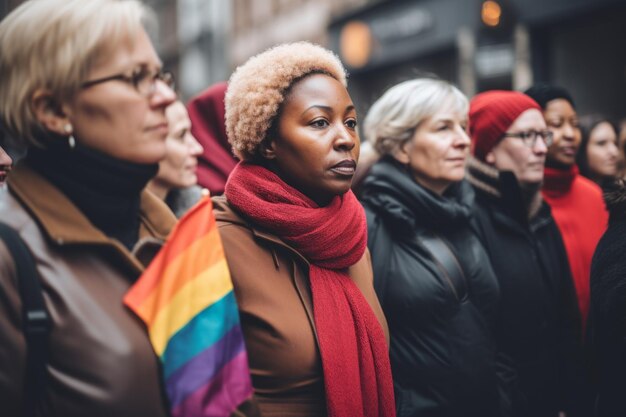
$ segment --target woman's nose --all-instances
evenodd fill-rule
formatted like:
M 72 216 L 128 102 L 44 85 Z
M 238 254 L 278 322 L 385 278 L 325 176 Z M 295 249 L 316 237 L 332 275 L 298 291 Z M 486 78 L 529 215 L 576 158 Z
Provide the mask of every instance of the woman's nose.
M 533 145 L 532 150 L 535 154 L 546 154 L 548 150 L 544 137 L 536 137 L 535 141 Z
M 343 126 L 338 128 L 338 132 L 334 142 L 334 146 L 339 149 L 344 148 L 348 150 L 352 150 L 356 145 L 357 140 L 358 142 L 358 136 L 356 132 L 348 130 L 348 128 L 342 125 Z
M 617 146 L 616 143 L 612 142 L 609 145 L 609 154 L 614 157 L 616 157 L 619 155 L 619 151 Z
M 575 139 L 577 132 L 577 128 L 573 125 L 570 123 L 565 123 L 563 126 L 563 137 L 571 140 Z
M 455 143 L 454 141 L 455 146 L 457 146 L 468 147 L 471 143 L 471 141 L 466 131 L 463 127 L 459 127 L 455 137 Z
M 160 80 L 157 80 L 155 86 L 155 90 L 151 97 L 151 102 L 153 106 L 158 107 L 166 107 L 173 103 L 177 99 L 177 95 L 175 91 L 164 82 Z
M 188 134 L 188 147 L 190 151 L 190 154 L 194 156 L 198 156 L 202 154 L 204 150 L 203 148 L 194 136 L 189 133 Z

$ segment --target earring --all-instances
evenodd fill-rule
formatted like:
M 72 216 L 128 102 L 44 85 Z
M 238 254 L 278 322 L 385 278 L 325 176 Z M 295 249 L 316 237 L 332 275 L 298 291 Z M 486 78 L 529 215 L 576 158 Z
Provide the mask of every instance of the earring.
M 73 135 L 72 134 L 72 129 L 73 131 L 71 124 L 69 124 L 69 123 L 64 126 L 64 128 L 67 134 L 68 132 L 68 145 L 70 149 L 74 149 L 76 145 L 76 141 Z

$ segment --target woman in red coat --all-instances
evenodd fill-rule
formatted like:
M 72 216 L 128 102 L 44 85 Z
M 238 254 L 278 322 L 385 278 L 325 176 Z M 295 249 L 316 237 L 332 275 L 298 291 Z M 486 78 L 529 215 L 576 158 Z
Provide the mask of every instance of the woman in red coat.
M 548 149 L 542 193 L 544 198 L 552 208 L 552 214 L 563 237 L 573 278 L 583 325 L 585 324 L 589 308 L 589 283 L 591 260 L 598 242 L 607 227 L 608 216 L 602 196 L 602 191 L 598 185 L 580 175 L 576 162 L 576 155 L 581 142 L 581 134 L 573 100 L 567 91 L 562 88 L 548 85 L 535 85 L 525 92 L 541 106 L 547 127 L 554 134 L 554 141 Z

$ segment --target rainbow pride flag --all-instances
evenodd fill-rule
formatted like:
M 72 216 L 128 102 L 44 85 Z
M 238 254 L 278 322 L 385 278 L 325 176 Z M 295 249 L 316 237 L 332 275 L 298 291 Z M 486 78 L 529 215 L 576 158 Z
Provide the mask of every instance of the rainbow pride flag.
M 238 406 L 253 395 L 247 357 L 232 283 L 209 197 L 205 197 L 182 218 L 172 232 L 167 242 L 136 283 L 125 296 L 124 301 L 146 324 L 153 347 L 162 364 L 165 385 L 173 417 L 188 417 L 229 416 Z

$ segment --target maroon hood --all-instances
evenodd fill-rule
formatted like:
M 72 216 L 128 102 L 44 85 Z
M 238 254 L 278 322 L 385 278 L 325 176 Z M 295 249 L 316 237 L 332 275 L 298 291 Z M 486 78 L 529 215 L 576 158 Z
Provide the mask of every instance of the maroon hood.
M 224 99 L 227 86 L 226 81 L 211 86 L 197 96 L 191 99 L 187 106 L 192 126 L 191 132 L 203 147 L 205 152 L 198 157 L 198 182 L 201 186 L 209 189 L 212 195 L 218 195 L 224 193 L 224 186 L 229 174 L 236 165 L 237 161 L 228 142 L 225 127 L 225 108 Z

